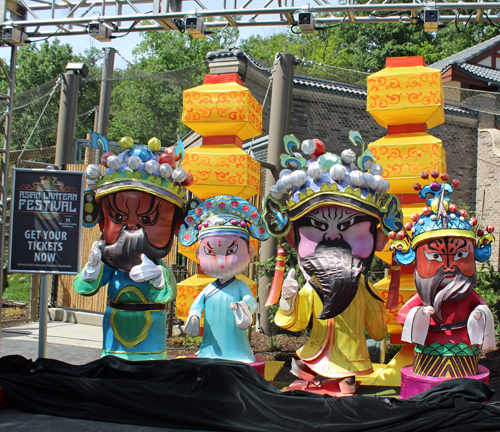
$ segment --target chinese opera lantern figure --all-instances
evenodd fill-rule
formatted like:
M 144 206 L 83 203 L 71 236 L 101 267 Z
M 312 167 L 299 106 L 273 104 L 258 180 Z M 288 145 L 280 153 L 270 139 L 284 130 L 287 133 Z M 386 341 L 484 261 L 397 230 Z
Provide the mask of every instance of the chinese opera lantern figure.
M 416 344 L 412 372 L 417 375 L 429 377 L 473 377 L 478 374 L 479 350 L 496 346 L 493 317 L 485 302 L 474 290 L 477 278 L 476 261 L 483 262 L 490 258 L 493 227 L 488 225 L 486 234 L 478 226 L 478 220 L 473 217 L 467 219 L 467 212 L 450 203 L 450 194 L 461 184 L 456 180 L 448 184 L 449 175 L 445 173 L 441 175 L 441 183 L 437 181 L 441 173 L 433 170 L 430 176 L 434 179 L 423 187 L 418 183 L 413 187 L 419 191 L 419 197 L 427 201 L 422 214 L 414 213 L 405 227 L 408 232 L 389 233 L 392 240 L 391 249 L 396 250 L 396 261 L 403 265 L 415 264 L 415 281 L 417 292 L 399 311 L 397 319 L 403 325 L 402 340 Z M 422 179 L 429 179 L 429 173 L 423 172 Z M 402 370 L 402 384 L 406 381 Z
M 307 282 L 300 290 L 292 269 L 282 285 L 280 307 L 274 321 L 279 327 L 293 331 L 300 331 L 306 328 L 312 316 L 312 330 L 310 339 L 297 353 L 299 360 L 292 364 L 292 373 L 305 381 L 293 383 L 291 388 L 318 389 L 318 385 L 308 386 L 317 376 L 323 379 L 319 385 L 328 393 L 335 393 L 352 394 L 355 390 L 355 375 L 370 374 L 373 370 L 365 338 L 365 326 L 373 339 L 380 340 L 386 336 L 387 330 L 384 318 L 384 304 L 368 280 L 368 271 L 376 250 L 382 250 L 392 227 L 402 227 L 402 215 L 397 197 L 389 196 L 383 209 L 380 204 L 381 196 L 389 190 L 389 183 L 381 177 L 382 169 L 368 149 L 358 159 L 353 150 L 344 150 L 340 156 L 325 152 L 324 144 L 318 140 L 306 140 L 301 145 L 292 134 L 284 139 L 287 153 L 281 156 L 282 170 L 278 181 L 265 201 L 265 220 L 272 235 L 285 238 L 297 251 L 300 268 Z M 267 304 L 278 301 L 279 286 L 273 282 Z M 362 143 L 360 135 L 352 131 L 349 136 L 354 144 Z M 298 153 L 299 147 L 307 158 Z
M 160 141 L 154 137 L 148 143 L 148 147 L 133 147 L 133 139 L 125 137 L 121 141 L 122 148 L 128 149 L 117 156 L 108 152 L 101 157 L 101 162 L 106 168 L 103 176 L 98 165 L 89 165 L 85 171 L 89 187 L 95 191 L 88 190 L 85 195 L 87 213 L 84 217 L 86 226 L 92 226 L 98 222 L 102 234 L 100 240 L 93 245 L 87 265 L 75 279 L 73 287 L 76 291 L 85 296 L 95 295 L 102 286 L 108 285 L 107 291 L 108 303 L 103 320 L 103 355 L 114 355 L 131 360 L 166 359 L 166 303 L 173 300 L 176 294 L 176 282 L 170 269 L 161 259 L 169 253 L 175 234 L 179 229 L 186 200 L 184 185 L 192 181 L 182 168 L 175 168 L 176 159 L 180 159 L 181 150 L 177 149 L 178 155 L 170 147 L 161 155 L 155 154 L 160 148 Z
M 186 333 L 196 337 L 200 332 L 201 315 L 204 310 L 204 327 L 203 338 L 198 355 L 199 358 L 220 358 L 250 363 L 254 363 L 255 359 L 245 330 L 250 327 L 257 304 L 247 284 L 235 277 L 247 268 L 255 251 L 249 244 L 250 235 L 261 241 L 268 239 L 269 234 L 257 209 L 242 198 L 235 196 L 217 196 L 201 202 L 192 200 L 189 204 L 193 208 L 189 211 L 179 232 L 179 240 L 184 246 L 189 246 L 198 240 L 199 246 L 196 253 L 203 271 L 217 280 L 209 284 L 197 297 L 191 307 L 185 329 Z

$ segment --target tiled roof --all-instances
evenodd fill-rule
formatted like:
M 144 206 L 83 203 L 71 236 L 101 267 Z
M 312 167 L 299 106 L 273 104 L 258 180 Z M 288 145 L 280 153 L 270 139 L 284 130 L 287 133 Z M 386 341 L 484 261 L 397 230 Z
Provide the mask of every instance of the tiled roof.
M 358 97 L 367 97 L 367 92 L 365 88 L 342 83 L 338 83 L 330 81 L 322 80 L 319 79 L 296 76 L 294 78 L 294 86 L 303 86 L 314 87 L 320 89 L 331 91 L 339 91 L 343 93 L 349 93 Z
M 493 81 L 500 84 L 500 70 L 487 67 L 479 65 L 466 63 L 461 64 L 457 65 L 459 69 L 462 69 L 463 71 L 488 81 Z
M 475 57 L 492 48 L 496 45 L 500 45 L 500 34 L 486 41 L 462 51 L 458 53 L 432 64 L 428 66 L 436 69 L 442 70 L 450 65 L 461 64 L 467 62 Z

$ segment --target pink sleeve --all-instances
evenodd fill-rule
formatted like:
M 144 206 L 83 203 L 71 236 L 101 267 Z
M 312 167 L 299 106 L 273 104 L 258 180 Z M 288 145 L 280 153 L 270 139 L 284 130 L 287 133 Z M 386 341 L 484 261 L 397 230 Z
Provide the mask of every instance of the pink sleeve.
M 415 295 L 411 297 L 409 301 L 402 306 L 399 310 L 397 316 L 397 321 L 402 325 L 404 325 L 404 323 L 409 312 L 413 307 L 423 306 L 423 304 L 418 294 L 415 294 Z

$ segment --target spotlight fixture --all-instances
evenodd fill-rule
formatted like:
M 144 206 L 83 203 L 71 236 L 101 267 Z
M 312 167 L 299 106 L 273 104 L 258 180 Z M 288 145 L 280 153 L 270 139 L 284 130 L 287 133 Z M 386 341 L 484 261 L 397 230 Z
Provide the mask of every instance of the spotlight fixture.
M 111 36 L 112 32 L 110 28 L 99 22 L 90 22 L 88 28 L 88 32 L 90 36 L 101 42 L 111 42 Z
M 12 46 L 26 46 L 27 34 L 18 28 L 11 26 L 7 26 L 2 29 L 2 35 L 1 37 L 2 41 Z
M 436 31 L 438 30 L 439 22 L 439 13 L 438 9 L 427 9 L 425 10 L 424 11 L 424 30 L 427 31 Z
M 314 33 L 315 31 L 315 19 L 312 13 L 308 12 L 299 12 L 298 15 L 298 25 L 301 30 L 302 33 Z
M 193 16 L 195 17 L 186 17 L 185 22 L 185 30 L 194 37 L 196 38 L 200 38 L 205 37 L 205 27 L 203 22 L 200 18 Z

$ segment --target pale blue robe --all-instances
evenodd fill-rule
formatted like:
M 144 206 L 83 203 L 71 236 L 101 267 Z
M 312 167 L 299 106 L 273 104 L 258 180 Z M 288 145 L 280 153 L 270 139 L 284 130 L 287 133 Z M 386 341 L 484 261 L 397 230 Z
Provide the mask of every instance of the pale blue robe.
M 223 288 L 218 291 L 216 281 L 209 284 L 196 298 L 190 309 L 190 316 L 196 310 L 198 317 L 205 310 L 203 338 L 199 353 L 197 358 L 220 358 L 251 363 L 255 362 L 255 360 L 246 331 L 237 327 L 233 311 L 230 307 L 230 303 L 243 301 L 247 303 L 252 314 L 256 311 L 257 303 L 247 284 L 241 280 L 235 279 Z M 214 295 L 208 296 L 215 288 L 217 290 Z

